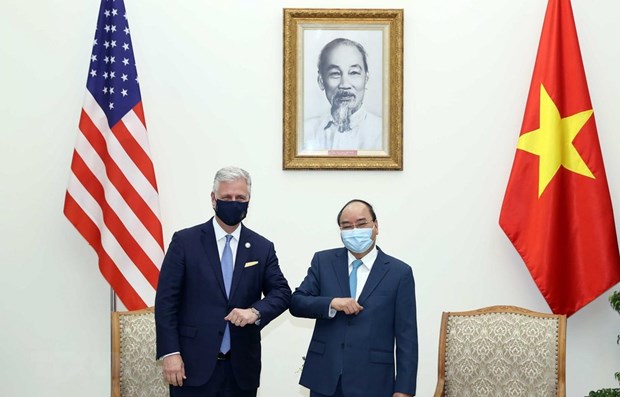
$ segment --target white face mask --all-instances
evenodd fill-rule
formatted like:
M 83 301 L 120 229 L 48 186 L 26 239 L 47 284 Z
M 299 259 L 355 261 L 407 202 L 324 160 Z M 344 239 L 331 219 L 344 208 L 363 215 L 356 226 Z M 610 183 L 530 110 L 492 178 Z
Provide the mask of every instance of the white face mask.
M 345 246 L 348 250 L 354 253 L 362 253 L 369 249 L 373 243 L 372 234 L 373 228 L 357 228 L 349 230 L 341 230 L 341 239 Z

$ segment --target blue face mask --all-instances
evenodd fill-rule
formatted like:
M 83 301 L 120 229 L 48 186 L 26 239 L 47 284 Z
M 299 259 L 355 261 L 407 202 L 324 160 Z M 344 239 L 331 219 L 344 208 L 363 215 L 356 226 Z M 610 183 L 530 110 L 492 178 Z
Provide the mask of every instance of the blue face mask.
M 231 201 L 216 200 L 215 212 L 218 218 L 223 221 L 226 225 L 233 226 L 239 224 L 246 216 L 249 202 Z
M 349 230 L 341 230 L 341 239 L 345 246 L 348 250 L 354 253 L 362 253 L 369 249 L 373 243 L 372 234 L 373 228 L 357 228 Z

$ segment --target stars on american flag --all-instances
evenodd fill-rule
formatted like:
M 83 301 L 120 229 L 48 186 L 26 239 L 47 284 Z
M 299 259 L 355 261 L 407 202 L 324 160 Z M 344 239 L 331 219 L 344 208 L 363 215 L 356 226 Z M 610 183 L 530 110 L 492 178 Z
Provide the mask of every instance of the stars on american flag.
M 135 60 L 131 44 L 130 31 L 123 3 L 112 0 L 107 0 L 102 5 L 101 13 L 95 35 L 91 57 L 91 66 L 88 77 L 87 87 L 106 114 L 111 125 L 115 124 L 118 120 L 141 100 L 138 85 L 138 78 L 135 65 Z

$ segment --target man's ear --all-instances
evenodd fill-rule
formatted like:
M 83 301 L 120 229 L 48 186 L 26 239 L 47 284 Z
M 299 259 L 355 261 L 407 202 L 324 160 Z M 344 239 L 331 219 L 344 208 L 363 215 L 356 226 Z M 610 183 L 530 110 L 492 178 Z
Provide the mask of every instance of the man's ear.
M 317 81 L 320 89 L 323 91 L 325 90 L 325 88 L 323 80 L 322 75 L 319 73 L 317 77 Z
M 212 208 L 215 209 L 216 207 L 216 198 L 214 192 L 211 192 L 211 194 Z

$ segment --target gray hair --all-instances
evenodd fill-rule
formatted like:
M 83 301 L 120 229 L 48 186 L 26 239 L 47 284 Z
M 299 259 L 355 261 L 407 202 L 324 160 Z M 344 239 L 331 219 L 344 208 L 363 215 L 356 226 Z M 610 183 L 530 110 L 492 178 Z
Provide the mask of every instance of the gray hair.
M 216 193 L 219 187 L 219 182 L 232 182 L 241 179 L 245 180 L 248 188 L 248 194 L 251 194 L 251 178 L 249 173 L 245 170 L 239 167 L 233 166 L 228 166 L 218 170 L 214 178 L 213 189 L 213 193 Z
M 327 58 L 331 52 L 336 48 L 340 46 L 350 46 L 355 47 L 359 51 L 362 56 L 363 60 L 363 64 L 364 70 L 367 75 L 368 69 L 367 54 L 363 46 L 359 43 L 355 41 L 349 39 L 343 38 L 336 38 L 324 46 L 320 53 L 318 61 L 318 71 L 321 76 L 324 72 L 327 61 Z

